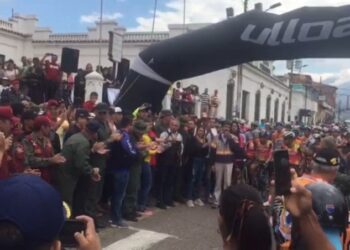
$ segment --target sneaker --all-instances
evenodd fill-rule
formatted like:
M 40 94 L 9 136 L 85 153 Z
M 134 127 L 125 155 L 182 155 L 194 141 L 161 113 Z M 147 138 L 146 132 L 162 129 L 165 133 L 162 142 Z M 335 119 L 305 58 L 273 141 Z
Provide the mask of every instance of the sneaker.
M 198 206 L 203 207 L 204 205 L 204 204 L 201 199 L 196 199 L 194 202 L 195 205 Z
M 112 222 L 111 227 L 114 228 L 129 228 L 128 224 L 122 220 L 118 222 L 115 222 L 117 223 Z
M 215 201 L 212 205 L 211 207 L 214 209 L 217 209 L 219 206 L 218 202 Z
M 156 206 L 157 207 L 161 209 L 166 210 L 167 208 L 165 204 L 161 203 L 157 203 Z
M 194 206 L 194 204 L 192 200 L 188 200 L 186 203 L 187 206 L 191 208 L 195 207 Z

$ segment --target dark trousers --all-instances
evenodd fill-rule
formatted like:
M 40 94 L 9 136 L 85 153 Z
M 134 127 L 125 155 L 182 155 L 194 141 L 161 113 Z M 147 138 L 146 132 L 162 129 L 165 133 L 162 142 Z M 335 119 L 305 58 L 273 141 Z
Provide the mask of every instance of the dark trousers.
M 205 159 L 203 158 L 194 158 L 193 161 L 191 176 L 190 175 L 188 186 L 187 184 L 186 197 L 189 200 L 195 200 L 199 198 L 200 196 L 200 190 L 202 182 L 203 175 L 205 171 Z
M 45 97 L 46 102 L 47 101 L 51 99 L 55 99 L 56 98 L 56 94 L 59 88 L 59 83 L 55 81 L 47 80 L 45 82 L 46 86 Z
M 124 214 L 127 215 L 134 215 L 136 212 L 137 204 L 138 192 L 140 184 L 141 172 L 141 165 L 139 162 L 130 167 L 130 171 L 129 180 L 124 201 Z
M 144 210 L 146 208 L 148 201 L 149 195 L 152 185 L 152 171 L 151 167 L 148 163 L 144 163 L 142 167 L 141 178 L 141 183 L 140 188 L 138 194 L 138 207 L 140 210 Z
M 158 192 L 157 197 L 158 203 L 163 204 L 171 204 L 173 201 L 173 197 L 176 179 L 176 165 L 174 164 L 169 163 L 167 164 L 159 164 L 157 172 L 157 186 L 158 184 L 157 191 Z
M 111 218 L 113 222 L 117 223 L 121 221 L 122 219 L 122 205 L 126 192 L 129 180 L 129 171 L 127 170 L 121 170 L 114 173 L 110 173 L 113 180 L 113 189 L 111 199 Z

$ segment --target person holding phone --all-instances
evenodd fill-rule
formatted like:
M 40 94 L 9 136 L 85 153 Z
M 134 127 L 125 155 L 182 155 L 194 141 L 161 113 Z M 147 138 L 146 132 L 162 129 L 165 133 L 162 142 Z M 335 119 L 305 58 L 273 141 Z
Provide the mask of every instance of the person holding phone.
M 264 208 L 258 191 L 249 185 L 243 184 L 239 184 L 230 187 L 223 192 L 220 201 L 219 218 L 218 216 L 219 231 L 222 237 L 224 250 L 248 250 L 252 249 L 267 250 L 273 250 L 277 249 L 269 222 L 269 218 Z M 325 235 L 312 208 L 312 197 L 311 192 L 299 185 L 293 184 L 289 194 L 285 198 L 286 207 L 298 222 L 301 226 L 301 230 L 306 239 L 306 246 L 303 250 L 332 250 L 334 249 L 330 242 Z
M 12 200 L 12 202 L 4 202 L 0 207 L 0 249 L 12 250 L 23 249 L 29 250 L 46 249 L 60 250 L 68 246 L 66 241 L 69 238 L 74 244 L 69 246 L 81 250 L 101 250 L 101 245 L 100 240 L 95 228 L 93 220 L 89 217 L 85 216 L 80 216 L 74 219 L 75 223 L 81 225 L 82 231 L 67 230 L 65 233 L 64 229 L 70 224 L 65 220 L 63 203 L 58 192 L 39 177 L 28 175 L 18 175 L 0 182 L 0 200 Z M 66 233 L 70 231 L 70 236 Z M 66 237 L 61 236 L 66 234 Z

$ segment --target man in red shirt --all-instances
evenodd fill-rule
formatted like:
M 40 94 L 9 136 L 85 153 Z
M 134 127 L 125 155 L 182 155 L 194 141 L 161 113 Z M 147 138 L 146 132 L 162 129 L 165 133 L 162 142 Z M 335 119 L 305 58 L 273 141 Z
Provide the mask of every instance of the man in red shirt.
M 46 53 L 44 57 L 41 62 L 45 62 L 44 67 L 46 90 L 45 96 L 46 100 L 53 99 L 55 98 L 58 90 L 61 79 L 61 73 L 60 66 L 57 62 L 58 58 L 57 55 Z M 51 63 L 50 61 L 46 62 L 46 60 L 50 55 L 51 57 Z
M 90 100 L 86 101 L 83 105 L 83 108 L 89 112 L 90 112 L 90 113 L 94 111 L 94 109 L 96 106 L 98 98 L 98 94 L 95 92 L 91 92 L 90 96 Z

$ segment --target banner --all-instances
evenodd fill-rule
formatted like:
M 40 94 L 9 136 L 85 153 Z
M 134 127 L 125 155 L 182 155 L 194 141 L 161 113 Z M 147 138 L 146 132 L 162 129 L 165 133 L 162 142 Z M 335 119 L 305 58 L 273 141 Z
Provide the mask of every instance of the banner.
M 207 27 L 169 39 L 153 45 L 142 51 L 132 65 L 128 76 L 121 89 L 117 104 L 126 109 L 131 110 L 145 102 L 153 103 L 155 110 L 161 110 L 161 102 L 171 84 L 175 81 L 192 77 L 248 62 L 260 60 L 288 60 L 298 58 L 350 58 L 350 5 L 339 7 L 305 7 L 280 15 L 257 11 L 252 11 Z

